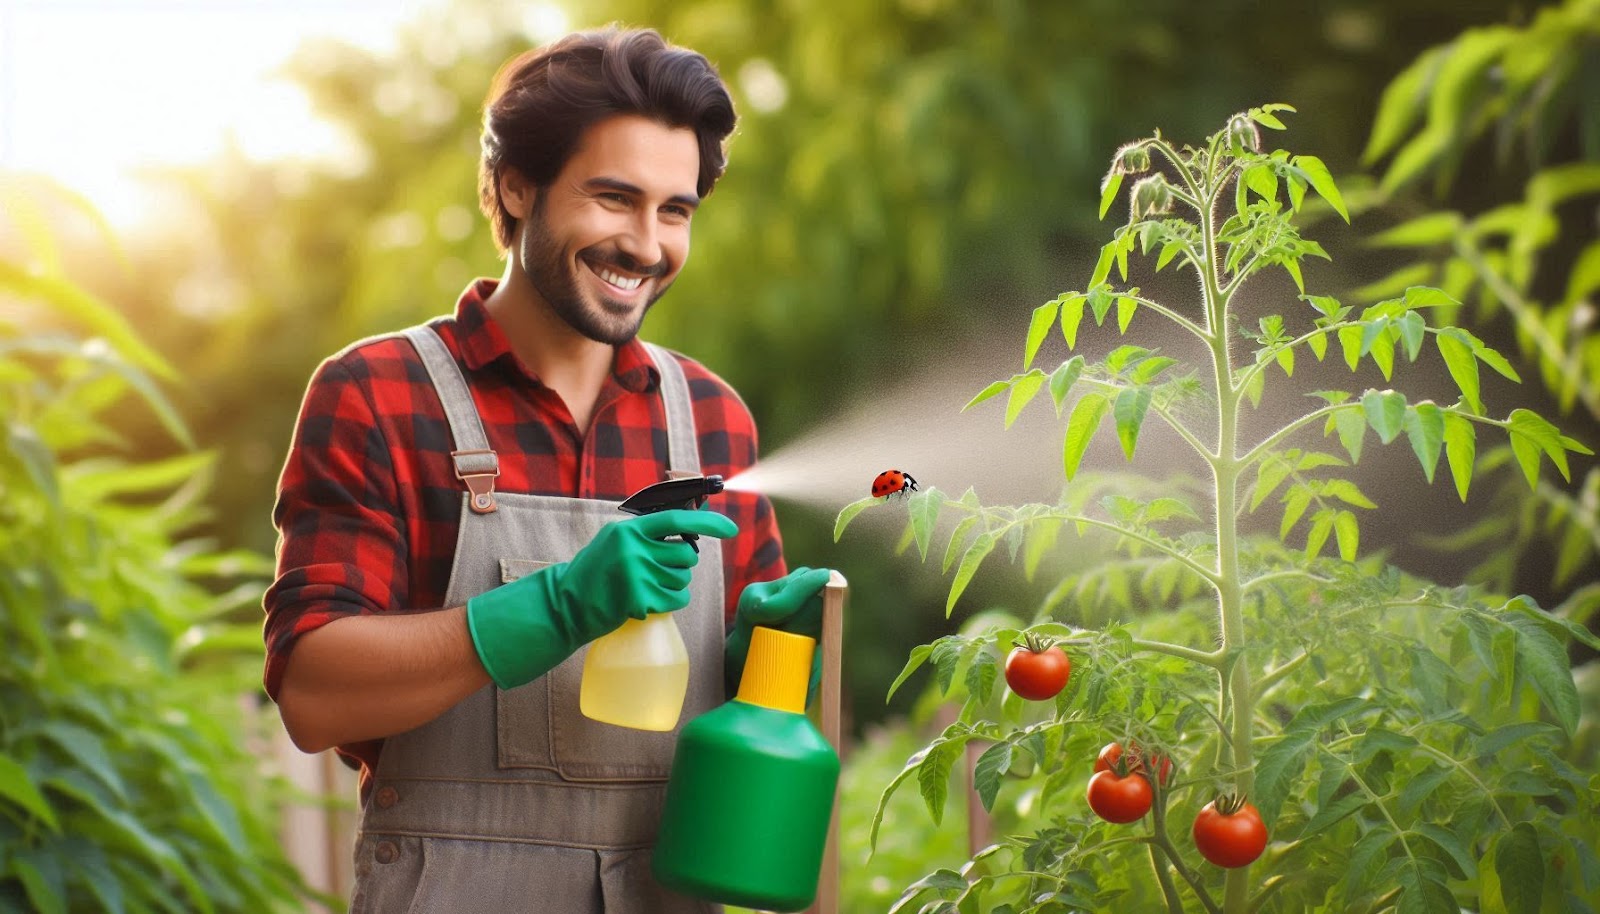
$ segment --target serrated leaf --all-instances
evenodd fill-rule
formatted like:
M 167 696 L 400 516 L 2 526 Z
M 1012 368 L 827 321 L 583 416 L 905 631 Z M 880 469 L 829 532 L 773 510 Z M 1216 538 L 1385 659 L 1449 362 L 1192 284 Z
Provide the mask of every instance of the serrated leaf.
M 925 644 L 914 647 L 910 652 L 907 662 L 890 686 L 885 701 L 886 705 L 901 685 L 926 662 L 932 651 L 932 645 Z
M 1406 403 L 1403 395 L 1393 391 L 1368 391 L 1362 397 L 1361 404 L 1368 423 L 1379 436 L 1382 443 L 1387 444 L 1400 434 L 1406 412 Z
M 1252 513 L 1277 488 L 1288 475 L 1291 468 L 1288 462 L 1275 453 L 1268 453 L 1257 463 L 1257 478 L 1249 509 Z
M 1444 885 L 1414 867 L 1402 873 L 1401 882 L 1402 891 L 1396 903 L 1395 914 L 1459 914 L 1460 909 L 1449 889 Z
M 1062 302 L 1059 298 L 1036 307 L 1032 314 L 1026 340 L 1025 358 L 1023 365 L 1024 370 L 1030 368 L 1038 351 L 1054 324 Z
M 1404 427 L 1414 451 L 1424 471 L 1428 482 L 1432 483 L 1444 439 L 1445 421 L 1443 412 L 1434 404 L 1425 402 L 1406 409 Z
M 1009 429 L 1027 403 L 1031 401 L 1041 388 L 1047 376 L 1036 369 L 1014 379 L 1007 405 L 1004 427 Z
M 964 405 L 961 410 L 963 412 L 975 405 L 992 398 L 1002 392 L 1007 390 L 1012 386 L 1013 380 L 1006 380 L 1002 381 L 995 381 L 988 385 Z
M 1313 187 L 1341 216 L 1348 224 L 1350 220 L 1346 206 L 1333 178 L 1325 164 L 1316 156 L 1300 155 L 1295 157 L 1294 164 L 1302 170 Z
M 1151 399 L 1151 390 L 1147 387 L 1137 387 L 1120 390 L 1114 406 L 1114 414 L 1118 436 L 1127 459 L 1132 460 L 1140 430 Z
M 926 560 L 929 543 L 944 501 L 944 495 L 935 488 L 930 488 L 926 491 L 913 494 L 908 500 L 908 512 L 912 532 L 922 560 Z
M 1471 851 L 1456 833 L 1430 822 L 1425 822 L 1417 825 L 1417 832 L 1445 852 L 1449 858 L 1449 862 L 1454 864 L 1457 878 L 1468 879 L 1476 879 L 1477 871 L 1476 861 Z
M 1336 539 L 1341 559 L 1347 562 L 1354 562 L 1358 556 L 1359 534 L 1359 527 L 1356 517 L 1351 512 L 1340 510 L 1335 516 L 1333 522 Z
M 1475 431 L 1470 421 L 1452 412 L 1445 412 L 1443 432 L 1447 458 L 1460 500 L 1465 503 L 1474 468 L 1475 458 Z
M 1082 374 L 1085 363 L 1082 355 L 1076 355 L 1061 364 L 1049 377 L 1049 389 L 1057 416 L 1059 417 L 1069 391 Z
M 834 530 L 834 541 L 838 542 L 851 520 L 865 510 L 883 503 L 885 499 L 869 496 L 851 503 L 841 509 L 836 519 Z
M 1471 344 L 1460 336 L 1459 331 L 1449 328 L 1438 333 L 1435 338 L 1436 345 L 1452 377 L 1473 413 L 1481 414 L 1483 410 L 1480 394 L 1478 368 Z
M 1137 300 L 1129 296 L 1118 296 L 1117 301 L 1117 316 L 1119 333 L 1125 333 L 1138 306 Z
M 1254 794 L 1254 802 L 1264 821 L 1276 822 L 1282 805 L 1297 778 L 1304 774 L 1307 758 L 1316 739 L 1317 729 L 1307 727 L 1289 730 L 1279 739 L 1266 748 L 1257 761 Z
M 1319 555 L 1332 529 L 1335 517 L 1338 512 L 1332 509 L 1323 509 L 1318 511 L 1313 515 L 1312 524 L 1308 534 L 1307 543 L 1304 554 L 1308 560 Z
M 1318 810 L 1301 831 L 1296 840 L 1304 840 L 1322 832 L 1367 805 L 1369 799 L 1363 794 L 1356 792 L 1341 797 Z
M 1074 294 L 1065 298 L 1062 303 L 1060 311 L 1060 323 L 1063 336 L 1070 349 L 1075 349 L 1077 334 L 1085 312 L 1085 295 Z
M 1570 482 L 1571 478 L 1562 435 L 1552 423 L 1530 410 L 1520 408 L 1512 411 L 1508 418 L 1508 429 L 1511 435 L 1511 442 L 1532 487 L 1537 481 L 1537 453 L 1541 451 L 1548 456 L 1564 478 Z M 1532 461 L 1524 461 L 1522 451 L 1518 449 L 1519 441 L 1524 443 L 1524 448 L 1533 451 Z
M 1407 354 L 1408 361 L 1415 362 L 1419 355 L 1425 338 L 1426 323 L 1420 314 L 1412 311 L 1401 316 L 1396 323 L 1398 329 Z
M 1363 333 L 1362 325 L 1357 324 L 1341 327 L 1338 331 L 1338 339 L 1347 365 L 1352 372 L 1358 368 L 1360 357 L 1363 351 L 1362 345 Z
M 1279 540 L 1285 540 L 1289 532 L 1300 518 L 1311 502 L 1312 494 L 1309 490 L 1302 486 L 1297 486 L 1290 489 L 1285 495 L 1283 500 L 1286 506 L 1280 525 Z
M 965 681 L 969 694 L 980 703 L 987 703 L 992 696 L 994 684 L 998 674 L 998 666 L 993 655 L 987 651 L 979 649 L 972 657 L 967 668 Z
M 963 556 L 952 583 L 946 606 L 946 617 L 949 618 L 955 604 L 986 556 L 992 551 L 996 543 L 996 538 L 993 533 L 985 532 L 976 537 Z
M 1545 864 L 1537 832 L 1528 822 L 1520 822 L 1501 835 L 1495 844 L 1495 870 L 1500 882 L 1501 900 L 1509 914 L 1536 914 L 1540 911 L 1544 880 Z
M 1010 742 L 1001 742 L 989 747 L 977 760 L 974 770 L 974 787 L 986 811 L 991 811 L 1001 782 L 1001 778 L 1011 767 L 1014 749 Z
M 956 526 L 949 541 L 942 564 L 941 573 L 947 573 L 966 541 L 966 535 L 972 527 L 979 523 L 980 519 L 979 515 L 971 515 L 962 519 Z
M 1517 631 L 1515 649 L 1517 674 L 1529 682 L 1544 704 L 1553 714 L 1570 738 L 1575 734 L 1581 710 L 1581 706 L 1564 645 L 1535 622 L 1524 617 L 1510 616 L 1507 620 Z
M 951 768 L 962 748 L 960 742 L 948 741 L 932 745 L 917 770 L 918 785 L 925 803 L 935 824 L 941 824 L 948 791 Z
M 1083 457 L 1109 406 L 1109 400 L 1102 394 L 1093 391 L 1079 399 L 1072 412 L 1064 439 L 1063 460 L 1065 476 L 1069 481 L 1076 475 Z
M 1327 334 L 1319 332 L 1307 338 L 1306 340 L 1308 347 L 1319 362 L 1323 361 L 1326 355 L 1327 347 Z
M 1123 180 L 1124 175 L 1120 172 L 1112 172 L 1107 175 L 1102 183 L 1099 210 L 1099 219 L 1104 218 L 1116 196 Z
M 1093 314 L 1097 326 L 1103 325 L 1104 320 L 1115 300 L 1108 287 L 1099 284 L 1090 291 L 1088 303 Z

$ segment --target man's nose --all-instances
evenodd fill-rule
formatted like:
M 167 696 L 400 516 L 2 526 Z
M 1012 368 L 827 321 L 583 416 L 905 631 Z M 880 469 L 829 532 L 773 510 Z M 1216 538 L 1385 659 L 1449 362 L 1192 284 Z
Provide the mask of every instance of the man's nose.
M 658 226 L 653 213 L 630 222 L 628 229 L 618 237 L 618 248 L 634 259 L 641 268 L 647 269 L 657 264 L 663 257 Z

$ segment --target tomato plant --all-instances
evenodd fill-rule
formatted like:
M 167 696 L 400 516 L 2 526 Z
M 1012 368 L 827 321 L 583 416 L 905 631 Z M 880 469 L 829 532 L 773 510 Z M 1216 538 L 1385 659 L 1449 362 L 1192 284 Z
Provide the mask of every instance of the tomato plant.
M 1267 845 L 1268 832 L 1256 807 L 1241 798 L 1225 795 L 1203 807 L 1194 821 L 1192 836 L 1197 849 L 1204 858 L 1219 867 L 1232 868 L 1247 866 L 1258 858 Z
M 1124 824 L 1136 821 L 1150 812 L 1153 800 L 1153 791 L 1150 783 L 1142 774 L 1131 771 L 1106 770 L 1095 773 L 1089 780 L 1086 796 L 1089 806 L 1096 815 L 1111 823 Z
M 1035 701 L 1049 700 L 1059 693 L 1068 681 L 1071 671 L 1071 661 L 1062 649 L 1033 633 L 1028 633 L 1012 650 L 1005 660 L 1004 674 L 1007 685 L 1022 698 Z
M 1128 218 L 1103 248 L 1086 284 L 1033 309 L 1018 371 L 979 390 L 969 408 L 1005 395 L 1007 426 L 1043 397 L 1064 422 L 1060 459 L 1067 486 L 1055 504 L 985 505 L 973 488 L 958 497 L 931 487 L 906 499 L 907 542 L 926 560 L 935 536 L 947 536 L 941 568 L 952 573 L 947 616 L 986 559 L 1007 552 L 1033 580 L 1054 553 L 1063 564 L 1031 624 L 969 631 L 915 647 L 890 694 L 926 663 L 935 669 L 938 694 L 960 696 L 960 714 L 888 783 L 871 831 L 875 842 L 888 798 L 913 779 L 937 823 L 947 798 L 950 771 L 970 743 L 984 744 L 972 785 L 1006 835 L 961 866 L 911 884 L 894 911 L 936 894 L 924 908 L 1038 913 L 1119 908 L 1222 914 L 1399 910 L 1451 914 L 1466 906 L 1514 913 L 1585 909 L 1600 890 L 1598 781 L 1562 758 L 1582 712 L 1566 651 L 1569 638 L 1600 648 L 1600 637 L 1524 597 L 1426 581 L 1360 549 L 1364 516 L 1379 509 L 1363 484 L 1393 484 L 1394 473 L 1362 477 L 1357 468 L 1370 443 L 1406 442 L 1429 483 L 1443 464 L 1464 501 L 1485 439 L 1503 435 L 1530 486 L 1549 465 L 1565 480 L 1591 449 L 1530 409 L 1490 412 L 1480 370 L 1519 381 L 1513 361 L 1446 318 L 1461 311 L 1448 290 L 1412 283 L 1361 309 L 1311 289 L 1302 262 L 1328 256 L 1296 223 L 1314 205 L 1349 218 L 1341 191 L 1318 157 L 1266 149 L 1261 130 L 1283 130 L 1284 105 L 1242 111 L 1198 146 L 1177 146 L 1159 133 L 1118 149 L 1102 187 L 1102 216 L 1129 180 Z M 1080 669 L 1045 706 L 994 689 L 1002 651 L 1033 634 L 1069 649 Z M 1123 456 L 1133 461 L 1150 424 L 1160 427 L 1165 478 L 1095 473 L 1085 468 L 1091 442 L 1109 421 Z M 1162 748 L 1157 785 L 1133 769 L 1087 775 L 1082 763 L 1107 741 Z M 1390 386 L 1398 370 L 1418 366 L 1453 384 L 1450 400 L 1410 396 Z M 1162 332 L 1090 355 L 1088 322 L 1124 335 L 1159 320 Z M 1111 806 L 1132 781 L 1152 794 L 1137 831 L 1106 821 L 1140 805 Z M 1099 536 L 1121 556 L 1055 548 L 1068 535 Z M 1249 814 L 1205 807 L 1219 793 L 1250 797 Z M 862 511 L 887 507 L 868 498 L 839 512 L 836 536 Z M 1345 368 L 1375 380 L 1363 390 L 1331 389 Z M 1318 374 L 1313 407 L 1295 387 L 1296 372 Z M 1175 823 L 1202 822 L 1195 846 L 1172 837 Z M 1180 302 L 1145 288 L 1197 289 L 1197 300 Z M 1166 268 L 1192 272 L 1195 282 L 1162 287 Z M 1055 368 L 1034 367 L 1042 354 L 1065 345 Z M 1202 473 L 1172 471 L 1174 448 Z M 1257 858 L 1269 830 L 1283 849 Z M 1084 788 L 1100 796 L 1090 811 L 1075 796 Z

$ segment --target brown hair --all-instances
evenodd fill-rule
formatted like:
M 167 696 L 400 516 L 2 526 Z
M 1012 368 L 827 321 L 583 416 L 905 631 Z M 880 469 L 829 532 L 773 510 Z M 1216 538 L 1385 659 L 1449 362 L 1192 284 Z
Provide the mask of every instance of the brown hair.
M 637 114 L 673 127 L 691 128 L 698 138 L 700 166 L 696 193 L 707 196 L 726 167 L 725 142 L 737 122 L 731 98 L 715 67 L 700 53 L 667 44 L 655 30 L 624 30 L 612 27 L 596 31 L 575 33 L 539 48 L 524 52 L 503 65 L 492 84 L 484 108 L 478 187 L 481 208 L 491 221 L 500 250 L 509 248 L 518 223 L 500 202 L 499 177 L 506 166 L 515 168 L 539 188 L 549 187 L 574 152 L 587 127 L 618 114 Z

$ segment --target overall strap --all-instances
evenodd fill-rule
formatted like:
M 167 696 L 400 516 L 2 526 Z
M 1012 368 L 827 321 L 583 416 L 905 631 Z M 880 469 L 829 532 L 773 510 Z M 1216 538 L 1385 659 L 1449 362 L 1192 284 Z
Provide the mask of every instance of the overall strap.
M 476 407 L 457 363 L 437 333 L 429 325 L 410 327 L 403 332 L 419 353 L 444 408 L 452 437 L 458 449 L 450 452 L 456 475 L 466 484 L 471 495 L 469 506 L 474 513 L 487 514 L 497 510 L 493 494 L 494 480 L 499 474 L 498 456 L 489 446 Z
M 644 345 L 658 369 L 661 381 L 661 392 L 666 413 L 669 457 L 669 475 L 699 475 L 701 471 L 697 436 L 689 387 L 681 365 L 673 352 L 647 341 Z

